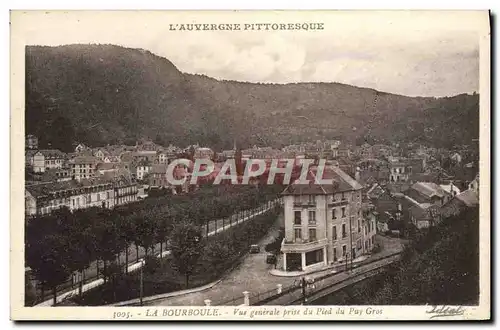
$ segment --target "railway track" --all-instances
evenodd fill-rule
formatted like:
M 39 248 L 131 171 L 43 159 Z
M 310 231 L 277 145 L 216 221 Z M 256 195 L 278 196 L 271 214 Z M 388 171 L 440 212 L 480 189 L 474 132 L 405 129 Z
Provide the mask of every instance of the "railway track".
M 344 271 L 338 273 L 325 275 L 315 278 L 314 287 L 306 289 L 306 304 L 332 293 L 359 282 L 383 272 L 386 267 L 400 258 L 400 253 L 396 253 L 377 260 L 369 264 L 361 265 L 353 269 L 349 272 Z M 283 294 L 273 296 L 251 305 L 286 305 L 303 304 L 304 296 L 300 286 L 293 286 L 283 291 Z M 336 275 L 342 278 L 335 280 Z

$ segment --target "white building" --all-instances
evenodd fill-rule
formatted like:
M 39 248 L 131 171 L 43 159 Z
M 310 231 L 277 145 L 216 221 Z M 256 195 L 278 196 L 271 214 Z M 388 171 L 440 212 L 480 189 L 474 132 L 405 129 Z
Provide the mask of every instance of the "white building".
M 41 173 L 45 172 L 46 169 L 51 169 L 62 168 L 66 159 L 66 154 L 56 149 L 50 149 L 48 150 L 40 150 L 34 153 L 32 163 L 34 172 Z
M 96 207 L 112 208 L 114 205 L 114 197 L 113 184 L 104 180 L 103 179 L 83 179 L 79 182 L 73 180 L 69 181 L 53 182 L 32 185 L 26 186 L 25 193 L 25 213 L 28 216 L 41 215 L 46 215 L 59 208 L 66 207 L 72 211 L 85 208 Z
M 332 166 L 326 168 L 323 174 L 323 179 L 333 179 L 333 184 L 317 184 L 313 181 L 318 170 L 312 167 L 307 178 L 314 182 L 307 184 L 299 184 L 295 183 L 287 187 L 283 193 L 284 199 L 284 209 L 285 237 L 282 243 L 283 261 L 283 269 L 287 271 L 307 271 L 348 260 L 354 259 L 367 252 L 373 247 L 374 241 L 373 235 L 376 230 L 375 218 L 364 219 L 362 211 L 362 186 L 340 169 Z M 370 221 L 369 230 L 365 234 L 364 229 Z

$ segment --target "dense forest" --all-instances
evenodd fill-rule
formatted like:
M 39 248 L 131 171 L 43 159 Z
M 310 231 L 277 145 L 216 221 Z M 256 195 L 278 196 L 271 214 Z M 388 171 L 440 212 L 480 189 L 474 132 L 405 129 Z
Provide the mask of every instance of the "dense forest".
M 455 305 L 477 305 L 479 301 L 479 215 L 478 208 L 472 208 L 459 215 L 448 218 L 438 225 L 420 233 L 404 250 L 401 261 L 392 265 L 390 269 L 386 272 L 333 295 L 314 302 L 314 304 L 325 305 L 339 304 L 356 305 L 440 305 L 444 304 Z
M 26 131 L 39 137 L 41 146 L 69 151 L 76 141 L 92 146 L 120 143 L 134 143 L 138 137 L 148 137 L 162 144 L 172 143 L 182 146 L 198 142 L 218 150 L 232 147 L 235 139 L 243 147 L 255 144 L 279 147 L 285 144 L 320 139 L 340 138 L 352 142 L 361 136 L 376 142 L 405 141 L 420 142 L 437 146 L 468 144 L 479 135 L 479 95 L 460 95 L 442 98 L 401 96 L 337 83 L 264 84 L 217 80 L 204 76 L 181 73 L 170 61 L 144 50 L 130 49 L 112 45 L 80 45 L 54 47 L 30 46 L 26 47 Z

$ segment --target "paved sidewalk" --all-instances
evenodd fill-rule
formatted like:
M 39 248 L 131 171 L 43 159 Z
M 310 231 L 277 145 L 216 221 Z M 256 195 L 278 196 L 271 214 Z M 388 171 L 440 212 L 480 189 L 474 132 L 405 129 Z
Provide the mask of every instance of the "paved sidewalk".
M 266 212 L 273 208 L 273 204 L 271 206 L 259 211 L 256 211 L 250 215 L 246 217 L 241 219 L 237 222 L 236 221 L 232 221 L 230 226 L 226 218 L 224 228 L 222 226 L 222 220 L 218 220 L 221 224 L 216 230 L 209 232 L 208 236 L 212 236 L 218 233 L 238 225 Z M 56 300 L 58 304 L 63 301 L 79 294 L 79 289 L 78 288 L 68 291 L 57 296 Z M 96 287 L 101 286 L 104 282 L 103 278 L 99 278 L 82 286 L 82 292 L 85 292 Z M 141 268 L 143 265 L 143 260 L 142 258 L 137 262 L 128 265 L 128 271 L 131 272 Z M 34 306 L 36 307 L 49 306 L 53 306 L 53 298 L 50 298 L 41 303 Z M 170 255 L 170 251 L 163 251 L 162 256 Z M 134 260 L 129 257 L 129 261 Z M 273 202 L 277 202 L 280 200 L 278 199 Z M 160 257 L 160 254 L 157 254 L 157 257 Z M 215 229 L 215 225 L 212 227 Z

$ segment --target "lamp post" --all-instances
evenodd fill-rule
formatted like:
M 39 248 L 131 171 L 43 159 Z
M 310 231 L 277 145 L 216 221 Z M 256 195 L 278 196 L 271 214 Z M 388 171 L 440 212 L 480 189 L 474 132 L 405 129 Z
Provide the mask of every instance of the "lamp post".
M 301 295 L 302 305 L 306 303 L 307 302 L 306 291 L 307 288 L 314 289 L 315 287 L 313 283 L 314 283 L 314 279 L 313 278 L 309 278 L 303 277 L 300 280 L 296 280 L 295 282 L 301 289 Z
M 140 306 L 143 306 L 143 272 L 144 260 L 141 260 L 140 273 Z

